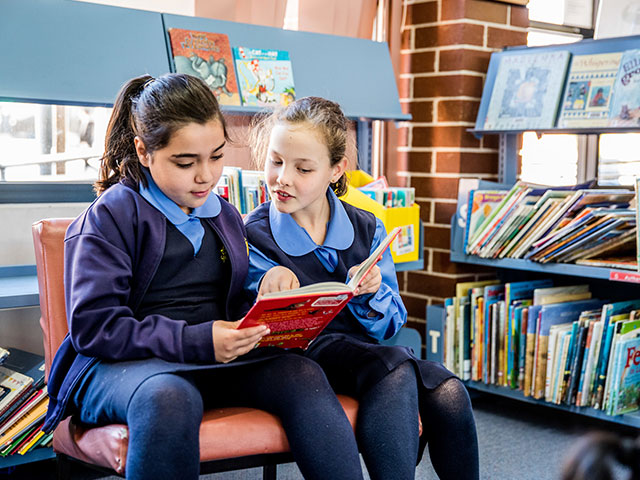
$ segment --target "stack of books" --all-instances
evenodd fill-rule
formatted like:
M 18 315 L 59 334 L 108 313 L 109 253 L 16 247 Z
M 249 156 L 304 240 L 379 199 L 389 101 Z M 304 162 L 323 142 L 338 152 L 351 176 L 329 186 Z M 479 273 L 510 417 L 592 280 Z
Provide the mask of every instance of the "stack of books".
M 227 200 L 236 207 L 241 214 L 248 214 L 259 205 L 269 200 L 269 195 L 263 172 L 259 171 L 243 170 L 242 168 L 225 166 L 222 174 L 216 186 L 216 193 Z
M 36 448 L 47 446 L 51 444 L 53 434 L 45 434 L 41 429 L 47 409 L 49 400 L 45 383 L 44 357 L 15 348 L 0 349 L 8 352 L 0 364 L 0 458 L 15 454 L 23 455 Z
M 518 181 L 510 190 L 472 190 L 469 194 L 464 246 L 465 252 L 485 258 L 521 258 L 543 263 L 553 262 L 594 264 L 634 270 L 638 267 L 635 258 L 636 236 L 636 211 L 633 205 L 634 191 L 625 189 L 595 189 L 582 185 L 566 188 L 543 188 Z M 608 263 L 602 261 L 612 258 L 616 259 Z
M 599 409 L 610 415 L 626 413 L 640 409 L 640 299 L 611 303 L 593 298 L 588 285 L 553 286 L 551 279 L 499 284 L 498 280 L 458 283 L 455 296 L 445 300 L 444 345 L 444 364 L 461 378 L 522 391 L 524 395 L 552 403 Z

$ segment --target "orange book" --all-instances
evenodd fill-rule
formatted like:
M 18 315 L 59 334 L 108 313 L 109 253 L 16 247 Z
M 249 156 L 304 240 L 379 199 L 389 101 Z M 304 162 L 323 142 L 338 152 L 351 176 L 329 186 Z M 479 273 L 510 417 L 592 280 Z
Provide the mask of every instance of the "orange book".
M 275 346 L 283 348 L 300 348 L 305 349 L 346 305 L 352 297 L 366 275 L 381 258 L 384 252 L 393 241 L 400 231 L 401 227 L 396 227 L 385 238 L 370 256 L 363 262 L 347 284 L 338 282 L 322 282 L 291 290 L 271 293 L 263 295 L 246 315 L 238 328 L 245 328 L 265 324 L 269 326 L 270 333 L 261 339 L 257 346 Z
M 169 34 L 174 65 L 176 73 L 183 73 L 201 78 L 213 91 L 219 104 L 241 106 L 240 96 L 234 66 L 233 56 L 228 38 L 226 34 L 195 31 L 171 28 Z

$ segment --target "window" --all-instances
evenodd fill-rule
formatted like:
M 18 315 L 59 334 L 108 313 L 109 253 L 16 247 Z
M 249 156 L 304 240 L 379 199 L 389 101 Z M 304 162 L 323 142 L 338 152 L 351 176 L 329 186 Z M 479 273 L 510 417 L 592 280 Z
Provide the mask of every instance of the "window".
M 107 108 L 32 104 L 26 103 L 0 102 L 0 182 L 23 181 L 94 181 L 97 177 L 99 158 L 102 154 L 104 143 L 104 135 L 111 110 Z
M 634 184 L 634 178 L 640 175 L 640 133 L 626 133 L 624 134 L 604 134 L 600 135 L 598 152 L 598 184 L 604 186 L 630 186 Z
M 539 137 L 534 132 L 527 132 L 523 134 L 521 154 L 522 161 L 520 178 L 524 181 L 540 184 L 557 186 L 575 184 L 583 180 L 578 168 L 583 150 L 577 135 L 559 134 L 544 134 Z M 570 43 L 582 40 L 586 36 L 592 36 L 592 28 L 593 2 L 589 0 L 530 0 L 528 5 L 531 27 L 528 34 L 527 45 L 531 46 Z

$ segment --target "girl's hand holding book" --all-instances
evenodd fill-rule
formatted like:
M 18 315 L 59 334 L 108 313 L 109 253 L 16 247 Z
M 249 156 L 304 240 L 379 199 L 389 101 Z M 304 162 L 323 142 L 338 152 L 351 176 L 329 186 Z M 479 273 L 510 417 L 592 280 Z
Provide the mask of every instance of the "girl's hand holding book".
M 227 363 L 242 355 L 251 351 L 262 337 L 270 333 L 269 329 L 266 325 L 262 325 L 241 329 L 236 328 L 243 320 L 232 322 L 221 320 L 213 322 L 212 331 L 215 360 L 221 363 Z
M 357 288 L 355 292 L 356 295 L 363 295 L 377 292 L 381 286 L 382 278 L 380 269 L 377 265 L 372 267 L 370 271 L 362 278 L 361 282 Z M 353 276 L 359 267 L 359 265 L 356 265 L 349 270 L 349 279 Z
M 259 300 L 264 294 L 294 289 L 300 287 L 299 281 L 296 275 L 288 268 L 281 266 L 277 266 L 268 270 L 265 274 L 260 284 L 258 295 Z

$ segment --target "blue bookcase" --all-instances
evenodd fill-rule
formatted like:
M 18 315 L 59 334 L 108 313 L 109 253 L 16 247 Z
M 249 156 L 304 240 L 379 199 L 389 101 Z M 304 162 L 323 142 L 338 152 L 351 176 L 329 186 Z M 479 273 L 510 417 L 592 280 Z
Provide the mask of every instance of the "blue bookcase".
M 480 265 L 497 269 L 498 276 L 509 280 L 546 277 L 555 277 L 569 281 L 573 278 L 582 283 L 587 282 L 591 283 L 595 294 L 600 294 L 602 298 L 637 298 L 639 294 L 640 273 L 632 271 L 593 267 L 570 264 L 545 264 L 519 259 L 488 259 L 466 254 L 463 249 L 463 236 L 459 231 L 460 227 L 454 215 L 451 224 L 451 261 L 475 265 Z M 505 56 L 520 55 L 524 53 L 563 50 L 568 50 L 574 55 L 617 52 L 640 47 L 640 36 L 623 37 L 599 40 L 586 40 L 575 43 L 540 47 L 516 47 L 493 53 L 491 57 L 475 127 L 469 130 L 478 137 L 490 134 L 499 134 L 499 179 L 500 183 L 513 184 L 517 179 L 518 141 L 522 131 L 510 131 L 483 130 L 484 120 L 487 113 L 500 59 Z M 640 427 L 640 412 L 616 416 L 607 416 L 603 411 L 582 407 L 556 405 L 526 397 L 521 392 L 509 388 L 485 384 L 481 382 L 467 382 L 468 388 L 475 390 L 512 398 L 531 403 L 543 405 L 615 423 L 636 427 Z M 538 131 L 538 133 L 560 133 L 589 134 L 635 132 L 640 132 L 639 128 L 595 128 L 569 129 L 551 128 Z M 444 324 L 444 307 L 434 306 L 427 311 L 427 326 Z

